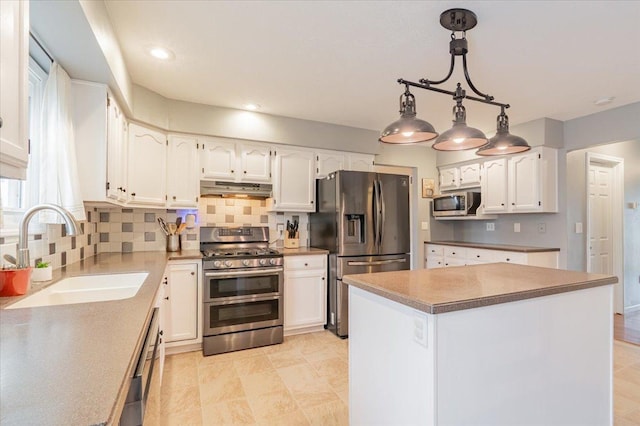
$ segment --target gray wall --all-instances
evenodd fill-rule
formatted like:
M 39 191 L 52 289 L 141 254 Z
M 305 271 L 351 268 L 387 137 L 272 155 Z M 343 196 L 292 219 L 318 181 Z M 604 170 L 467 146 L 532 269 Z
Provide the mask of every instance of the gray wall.
M 169 131 L 199 134 L 293 145 L 374 154 L 378 151 L 378 132 L 370 130 L 253 112 L 167 99 L 140 86 L 134 85 L 134 109 L 133 114 L 135 119 Z

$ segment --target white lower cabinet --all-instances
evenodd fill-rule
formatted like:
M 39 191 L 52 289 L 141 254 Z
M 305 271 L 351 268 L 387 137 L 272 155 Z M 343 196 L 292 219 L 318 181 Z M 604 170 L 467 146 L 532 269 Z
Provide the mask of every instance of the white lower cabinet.
M 327 283 L 326 276 L 327 272 L 326 268 L 327 256 L 323 255 L 285 256 L 284 261 L 284 334 L 288 335 L 323 330 L 326 321 Z
M 544 267 L 555 268 L 559 267 L 559 251 L 524 252 L 488 249 L 481 249 L 472 247 L 452 246 L 440 244 L 431 244 L 427 243 L 425 246 L 425 268 L 430 269 L 444 267 L 461 266 L 488 263 L 493 263 L 502 262 Z
M 170 346 L 202 343 L 202 289 L 200 269 L 201 263 L 192 261 L 169 261 L 166 270 L 166 279 L 164 283 L 163 328 L 165 342 Z

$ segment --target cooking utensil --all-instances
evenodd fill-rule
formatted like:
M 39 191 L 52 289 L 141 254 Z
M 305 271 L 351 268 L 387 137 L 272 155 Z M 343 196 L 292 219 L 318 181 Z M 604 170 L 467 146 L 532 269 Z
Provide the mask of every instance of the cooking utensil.
M 168 226 L 170 233 L 169 235 L 175 235 L 176 233 L 177 227 L 175 223 L 169 223 Z
M 178 227 L 175 233 L 179 235 L 186 229 L 187 225 L 186 223 L 181 223 Z
M 177 217 L 176 222 L 176 226 L 179 228 L 182 223 L 182 217 Z
M 14 265 L 17 265 L 17 261 L 15 257 L 9 254 L 5 254 L 3 257 L 5 260 Z
M 158 217 L 157 220 L 162 230 L 167 236 L 170 235 L 169 229 L 168 228 L 165 222 L 162 218 Z

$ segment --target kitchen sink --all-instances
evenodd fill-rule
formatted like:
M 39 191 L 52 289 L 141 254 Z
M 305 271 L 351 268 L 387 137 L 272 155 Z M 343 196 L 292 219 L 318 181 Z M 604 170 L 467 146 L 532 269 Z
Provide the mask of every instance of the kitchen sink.
M 76 276 L 63 279 L 38 292 L 23 299 L 5 308 L 12 309 L 45 306 L 85 303 L 126 299 L 135 296 L 148 275 L 147 272 L 89 275 Z

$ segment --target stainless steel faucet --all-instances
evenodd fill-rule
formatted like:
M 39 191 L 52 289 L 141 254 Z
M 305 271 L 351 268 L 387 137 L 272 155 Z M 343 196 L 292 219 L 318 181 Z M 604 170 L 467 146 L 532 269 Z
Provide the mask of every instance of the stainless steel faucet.
M 51 204 L 40 204 L 29 209 L 22 218 L 19 225 L 19 234 L 17 256 L 17 268 L 24 268 L 29 266 L 30 262 L 28 246 L 28 226 L 31 219 L 37 212 L 44 210 L 53 210 L 57 212 L 63 217 L 67 234 L 71 236 L 79 235 L 80 231 L 80 226 L 71 213 L 65 209 L 57 205 Z

